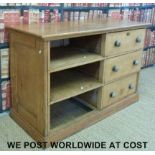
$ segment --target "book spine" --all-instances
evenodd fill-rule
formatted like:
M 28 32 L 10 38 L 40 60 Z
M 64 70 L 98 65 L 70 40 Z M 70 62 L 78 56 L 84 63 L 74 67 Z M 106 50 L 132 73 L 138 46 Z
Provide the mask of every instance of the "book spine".
M 7 48 L 3 49 L 0 49 L 0 56 L 1 70 L 0 68 L 1 72 L 1 79 L 8 78 L 9 76 L 9 49 Z

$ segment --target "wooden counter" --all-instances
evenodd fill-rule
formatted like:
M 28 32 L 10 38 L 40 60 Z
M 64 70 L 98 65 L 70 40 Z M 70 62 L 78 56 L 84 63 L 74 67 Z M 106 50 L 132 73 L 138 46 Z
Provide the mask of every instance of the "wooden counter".
M 11 71 L 12 104 L 11 117 L 37 141 L 58 141 L 92 124 L 137 101 L 138 99 L 138 94 L 137 90 L 138 86 L 139 75 L 141 64 L 141 51 L 143 50 L 145 33 L 145 29 L 149 24 L 143 23 L 113 20 L 107 20 L 100 19 L 96 20 L 90 20 L 78 22 L 70 22 L 43 24 L 22 25 L 16 26 L 11 25 L 7 27 L 9 32 L 10 40 Z

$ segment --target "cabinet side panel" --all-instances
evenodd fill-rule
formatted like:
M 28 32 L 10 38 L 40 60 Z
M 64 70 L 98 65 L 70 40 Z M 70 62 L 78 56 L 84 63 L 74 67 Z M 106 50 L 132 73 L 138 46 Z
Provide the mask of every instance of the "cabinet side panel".
M 22 120 L 26 121 L 28 123 L 38 131 L 44 136 L 46 134 L 45 129 L 45 107 L 46 105 L 45 100 L 46 96 L 45 95 L 46 91 L 45 82 L 46 81 L 45 76 L 45 53 L 43 49 L 38 49 L 37 44 L 37 39 L 33 37 L 29 41 L 30 37 L 31 36 L 20 34 L 21 33 L 12 32 L 11 35 L 11 63 L 12 93 L 12 97 L 13 105 L 12 110 L 14 110 L 21 116 Z M 26 37 L 28 40 L 29 44 L 25 44 Z
M 18 112 L 18 107 L 17 102 L 18 104 L 17 98 L 18 100 L 17 95 L 17 83 L 16 72 L 17 68 L 16 70 L 17 63 L 16 65 L 17 62 L 16 57 L 16 52 L 14 52 L 15 50 L 14 51 L 13 40 L 13 33 L 10 33 L 9 37 L 10 41 L 10 68 L 11 84 L 11 96 L 12 102 L 11 100 L 12 104 L 12 109 L 10 110 Z

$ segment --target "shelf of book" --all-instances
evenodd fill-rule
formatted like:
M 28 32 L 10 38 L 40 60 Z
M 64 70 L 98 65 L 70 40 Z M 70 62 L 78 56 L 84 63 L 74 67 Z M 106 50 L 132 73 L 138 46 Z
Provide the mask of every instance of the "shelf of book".
M 149 50 L 147 49 L 155 48 L 155 45 L 150 46 L 146 47 L 145 46 L 144 51 L 145 51 Z
M 8 42 L 4 42 L 6 43 L 0 43 L 0 49 L 6 48 L 10 47 L 9 46 Z

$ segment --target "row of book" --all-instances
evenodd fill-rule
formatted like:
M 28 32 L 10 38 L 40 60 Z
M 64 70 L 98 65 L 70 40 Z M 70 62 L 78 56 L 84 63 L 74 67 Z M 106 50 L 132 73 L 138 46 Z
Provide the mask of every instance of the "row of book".
M 23 17 L 21 15 L 20 10 L 1 10 L 0 13 L 0 20 L 3 21 L 4 19 L 4 23 L 17 23 L 22 22 L 22 19 L 24 20 L 23 21 L 27 21 L 28 18 L 29 20 L 28 24 L 30 24 L 34 22 L 38 22 L 37 23 L 40 21 L 43 22 L 50 22 L 54 20 L 52 19 L 56 19 L 56 21 L 59 21 L 60 19 L 61 14 L 60 13 L 57 9 L 52 10 L 54 11 L 47 10 L 31 9 L 27 9 L 29 10 L 24 10 L 23 9 L 24 13 Z M 141 9 L 143 10 L 137 9 L 127 9 L 123 10 L 117 9 L 119 10 L 114 9 L 110 9 L 108 13 L 108 16 L 114 18 L 124 19 L 129 18 L 130 20 L 146 22 L 150 22 L 154 24 L 155 24 L 155 16 L 154 18 L 155 12 L 155 8 L 151 8 L 153 9 Z M 64 13 L 64 17 L 67 17 L 68 20 L 72 19 L 72 17 L 71 18 L 68 16 L 74 16 L 75 16 L 75 20 L 78 15 L 78 20 L 83 19 L 83 16 L 87 16 L 84 18 L 87 19 L 87 17 L 93 17 L 91 18 L 98 16 L 98 15 L 102 17 L 102 14 L 104 14 L 104 12 L 99 10 L 91 10 L 90 8 L 90 11 L 65 11 Z M 21 21 L 20 19 L 21 16 Z M 81 17 L 82 15 L 82 19 Z
M 150 31 L 152 30 L 147 29 L 145 37 L 145 47 L 147 47 L 155 45 L 155 31 Z
M 153 5 L 153 3 L 64 3 L 64 6 L 67 7 L 77 6 L 86 7 L 101 7 L 110 5 L 108 6 L 110 7 L 114 7 L 129 6 L 142 6 Z M 60 6 L 60 3 L 0 3 L 0 6 Z
M 10 84 L 10 80 L 5 80 L 7 81 L 2 81 L 0 84 L 1 93 L 0 96 L 1 100 L 0 105 L 0 113 L 10 109 L 11 105 L 11 93 Z
M 0 43 L 3 43 L 8 41 L 8 37 L 7 32 L 5 29 L 5 25 L 19 25 L 21 23 L 27 24 L 38 23 L 58 22 L 60 22 L 61 18 L 61 16 L 58 10 L 59 9 L 54 9 L 53 11 L 47 10 L 31 9 L 27 10 L 23 10 L 23 16 L 21 16 L 21 14 L 20 10 L 16 9 L 12 9 L 8 10 L 0 10 Z
M 23 13 L 23 20 L 21 22 L 23 21 L 24 24 L 39 23 L 43 23 L 56 22 L 60 22 L 61 20 L 61 14 L 60 14 L 58 9 L 54 9 L 53 11 L 47 10 L 31 9 L 27 10 L 24 10 Z
M 155 64 L 155 48 L 151 48 L 146 51 L 143 51 L 142 58 L 142 67 L 144 68 Z
M 129 20 L 134 21 L 149 22 L 155 25 L 155 8 L 151 8 L 153 9 L 141 9 L 143 10 L 137 9 L 126 9 L 122 10 L 118 9 L 112 9 L 108 11 L 108 14 L 100 10 L 81 11 L 64 11 L 64 19 L 67 20 L 80 20 L 99 17 L 105 18 L 108 17 L 116 19 Z
M 3 48 L 5 49 L 0 49 L 0 78 L 1 76 L 0 85 L 0 93 L 1 91 L 0 96 L 0 112 L 2 112 L 9 109 L 11 105 L 11 90 L 9 76 L 9 49 L 7 48 Z
M 143 10 L 137 9 L 130 9 L 118 10 L 120 9 L 116 10 L 115 9 L 113 10 L 109 10 L 109 12 L 108 16 L 113 18 L 120 19 L 128 19 L 132 21 L 148 22 L 152 23 L 154 26 L 155 22 L 155 8 L 151 8 L 153 9 L 141 9 Z
M 2 79 L 9 78 L 9 49 L 7 48 L 3 48 L 5 49 L 0 49 L 0 78 Z
M 7 10 L 3 9 L 5 10 L 0 10 L 0 29 L 4 28 L 4 25 L 11 24 L 19 24 L 23 22 L 26 22 L 26 25 L 27 24 L 43 22 L 51 22 L 53 19 L 53 17 L 58 18 L 58 15 L 60 19 L 60 14 L 58 10 L 59 9 L 55 9 L 52 11 L 48 10 L 44 10 L 34 9 L 23 10 L 23 15 L 21 15 L 21 11 L 18 9 L 9 9 Z M 25 21 L 29 21 L 27 22 Z
M 60 6 L 60 3 L 0 3 L 0 6 Z
M 108 6 L 108 3 L 64 3 L 64 7 L 104 7 Z
M 100 10 L 92 10 L 88 11 L 87 12 L 85 11 L 64 11 L 64 21 L 75 21 L 91 19 L 100 18 L 106 18 L 107 16 L 107 14 Z
M 153 3 L 109 3 L 109 7 L 117 7 L 128 6 L 126 7 L 131 6 L 146 6 L 150 5 L 148 6 L 155 4 Z
M 16 25 L 14 24 L 19 24 L 20 22 L 20 11 L 18 10 L 0 10 L 0 43 L 3 43 L 8 41 L 8 38 L 7 33 L 5 29 L 5 25 L 13 24 Z
M 131 20 L 135 21 L 148 22 L 152 23 L 152 25 L 155 25 L 155 8 L 151 8 L 153 9 L 148 9 L 140 10 L 136 9 L 138 10 L 134 10 L 131 12 L 130 19 Z

